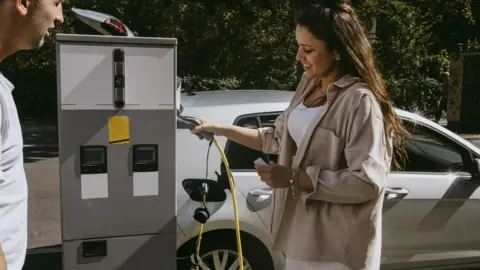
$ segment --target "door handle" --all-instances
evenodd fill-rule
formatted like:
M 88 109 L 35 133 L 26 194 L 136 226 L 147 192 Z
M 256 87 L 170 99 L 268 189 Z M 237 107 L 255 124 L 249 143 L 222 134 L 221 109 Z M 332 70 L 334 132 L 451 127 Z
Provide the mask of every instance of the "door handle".
M 401 199 L 407 196 L 409 192 L 407 189 L 398 187 L 393 187 L 391 188 L 386 188 L 385 195 L 385 199 Z
M 271 188 L 260 188 L 258 189 L 253 189 L 249 191 L 247 198 L 247 206 L 250 211 L 255 212 L 262 211 L 262 210 L 267 208 L 271 205 L 273 192 Z
M 271 188 L 266 188 L 268 189 L 254 189 L 249 191 L 249 195 L 252 196 L 257 196 L 255 197 L 264 196 L 270 196 L 274 193 L 273 192 Z

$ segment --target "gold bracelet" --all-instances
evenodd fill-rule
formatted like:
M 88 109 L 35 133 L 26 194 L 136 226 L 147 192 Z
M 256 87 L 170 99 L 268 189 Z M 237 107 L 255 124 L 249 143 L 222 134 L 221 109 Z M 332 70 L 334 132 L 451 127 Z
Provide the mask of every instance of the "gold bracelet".
M 290 187 L 292 194 L 292 195 L 295 199 L 296 195 L 296 192 L 298 188 L 298 174 L 299 168 L 298 168 L 293 171 L 292 179 L 290 181 Z

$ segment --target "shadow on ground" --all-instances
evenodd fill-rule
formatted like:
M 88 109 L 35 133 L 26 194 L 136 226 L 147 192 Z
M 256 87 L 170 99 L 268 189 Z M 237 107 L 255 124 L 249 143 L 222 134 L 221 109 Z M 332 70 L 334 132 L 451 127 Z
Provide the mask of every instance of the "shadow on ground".
M 58 135 L 56 126 L 50 125 L 28 125 L 28 124 L 22 127 L 23 132 L 24 146 L 24 162 L 29 163 L 36 162 L 48 158 L 53 158 L 58 157 Z

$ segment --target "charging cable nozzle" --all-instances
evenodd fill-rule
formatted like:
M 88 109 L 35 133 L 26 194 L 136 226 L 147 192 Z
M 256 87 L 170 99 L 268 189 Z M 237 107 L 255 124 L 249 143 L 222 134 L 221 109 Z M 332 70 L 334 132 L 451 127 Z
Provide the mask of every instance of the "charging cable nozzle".
M 203 203 L 203 207 L 197 208 L 194 213 L 194 219 L 200 223 L 203 224 L 207 222 L 210 217 L 210 213 L 207 208 L 205 204 L 206 202 L 209 190 L 209 187 L 207 183 L 202 183 L 201 188 L 201 194 L 204 199 Z
M 203 183 L 201 187 L 203 189 L 201 190 L 202 196 L 204 195 L 207 195 L 209 191 L 209 187 L 207 183 Z

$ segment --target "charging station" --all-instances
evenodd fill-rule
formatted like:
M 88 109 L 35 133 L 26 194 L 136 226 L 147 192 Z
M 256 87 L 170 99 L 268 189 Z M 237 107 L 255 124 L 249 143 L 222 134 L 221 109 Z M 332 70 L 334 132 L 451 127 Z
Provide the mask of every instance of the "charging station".
M 176 172 L 175 139 L 177 123 L 176 70 L 177 40 L 172 38 L 157 38 L 92 35 L 58 34 L 56 39 L 57 61 L 59 154 L 61 205 L 61 227 L 64 270 L 85 270 L 176 269 Z

